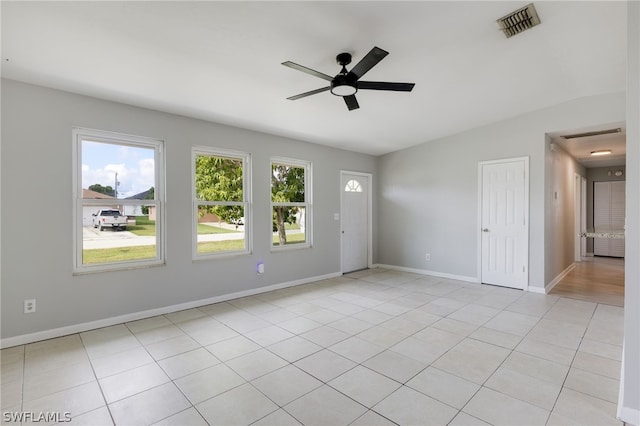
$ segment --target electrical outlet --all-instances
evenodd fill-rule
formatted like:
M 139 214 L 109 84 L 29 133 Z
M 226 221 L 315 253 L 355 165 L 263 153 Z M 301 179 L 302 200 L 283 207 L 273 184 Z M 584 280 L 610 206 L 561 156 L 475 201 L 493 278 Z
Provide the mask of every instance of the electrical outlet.
M 430 253 L 426 253 L 425 256 L 425 260 L 427 261 L 431 261 L 431 257 Z
M 24 300 L 24 314 L 33 313 L 36 311 L 36 299 L 28 299 Z

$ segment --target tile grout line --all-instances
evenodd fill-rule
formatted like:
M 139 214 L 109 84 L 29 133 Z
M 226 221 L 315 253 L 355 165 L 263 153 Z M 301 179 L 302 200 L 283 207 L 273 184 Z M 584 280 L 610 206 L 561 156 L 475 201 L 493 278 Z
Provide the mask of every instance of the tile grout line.
M 105 404 L 105 406 L 112 422 L 115 426 L 115 421 L 112 413 L 103 390 L 96 373 L 93 361 L 89 355 L 86 347 L 85 342 L 82 338 L 81 333 L 77 333 L 78 337 L 81 341 L 83 350 L 90 364 L 92 372 L 99 390 L 100 390 L 100 394 Z

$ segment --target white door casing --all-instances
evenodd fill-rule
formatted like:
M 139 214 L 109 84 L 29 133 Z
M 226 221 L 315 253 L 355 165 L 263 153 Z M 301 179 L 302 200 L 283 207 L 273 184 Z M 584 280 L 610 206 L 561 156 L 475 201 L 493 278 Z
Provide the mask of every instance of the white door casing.
M 341 171 L 341 271 L 345 273 L 367 268 L 372 264 L 371 241 L 371 195 L 370 174 Z
M 529 206 L 528 157 L 479 162 L 480 218 L 480 278 L 482 283 L 521 289 L 528 289 L 528 262 Z

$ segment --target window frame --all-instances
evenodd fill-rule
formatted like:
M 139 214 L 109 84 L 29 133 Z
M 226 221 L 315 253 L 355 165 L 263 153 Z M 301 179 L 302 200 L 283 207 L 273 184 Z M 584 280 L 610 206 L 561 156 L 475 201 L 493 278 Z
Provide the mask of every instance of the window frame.
M 191 157 L 191 182 L 192 204 L 192 260 L 196 261 L 226 257 L 239 256 L 251 254 L 253 250 L 252 227 L 251 154 L 246 152 L 225 149 L 206 146 L 193 146 Z M 241 250 L 231 250 L 220 252 L 198 253 L 197 249 L 198 243 L 197 221 L 198 205 L 229 205 L 242 206 L 244 209 L 244 221 L 245 247 Z M 198 155 L 204 155 L 214 157 L 219 157 L 237 160 L 241 160 L 243 169 L 243 201 L 210 201 L 198 200 L 196 192 L 196 159 Z
M 269 182 L 270 217 L 269 222 L 269 241 L 270 251 L 274 252 L 313 248 L 313 234 L 312 171 L 312 161 L 294 159 L 278 156 L 274 156 L 270 158 L 269 171 L 270 175 Z M 288 244 L 283 246 L 273 244 L 273 233 L 271 224 L 273 220 L 273 209 L 277 206 L 303 207 L 305 210 L 305 243 Z M 273 202 L 271 179 L 273 164 L 304 168 L 304 186 L 305 202 Z
M 159 139 L 147 137 L 93 129 L 74 127 L 72 131 L 73 157 L 72 192 L 73 206 L 72 222 L 73 234 L 73 275 L 96 273 L 164 265 L 166 261 L 165 232 L 165 170 L 164 141 Z M 82 145 L 85 140 L 89 142 L 95 142 L 115 145 L 149 149 L 153 149 L 154 155 L 154 200 L 133 200 L 117 199 L 122 204 L 137 206 L 148 205 L 155 206 L 156 212 L 156 231 L 155 258 L 150 258 L 92 264 L 83 264 L 83 206 L 104 206 L 104 199 L 84 199 L 82 184 Z

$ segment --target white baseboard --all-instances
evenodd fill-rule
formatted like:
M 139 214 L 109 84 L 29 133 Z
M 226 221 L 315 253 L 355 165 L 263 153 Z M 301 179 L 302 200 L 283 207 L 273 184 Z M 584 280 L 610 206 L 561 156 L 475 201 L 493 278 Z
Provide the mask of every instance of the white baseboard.
M 640 426 L 640 410 L 631 408 L 629 407 L 625 407 L 618 405 L 617 414 L 617 419 L 625 423 L 625 425 L 632 426 Z
M 151 317 L 203 306 L 267 292 L 337 277 L 342 276 L 339 272 L 319 276 L 311 277 L 233 293 L 213 297 L 174 305 L 97 320 L 79 324 L 41 331 L 33 333 L 0 339 L 0 348 L 4 348 L 26 344 L 49 339 L 92 330 Z
M 407 272 L 415 273 L 423 275 L 445 278 L 472 283 L 481 283 L 480 279 L 476 277 L 472 277 L 450 274 L 434 271 L 424 270 L 384 264 L 375 264 L 370 266 L 375 269 L 376 267 Z M 528 286 L 525 291 L 543 294 L 549 293 L 545 288 L 532 286 Z M 563 272 L 565 275 L 571 270 Z M 569 268 L 573 269 L 574 265 Z
M 474 283 L 480 283 L 480 280 L 476 277 L 472 277 L 450 274 L 433 271 L 411 268 L 399 266 L 383 264 L 376 264 L 371 267 L 377 267 L 381 268 L 413 273 L 424 275 L 450 279 L 467 282 Z
M 545 286 L 544 290 L 545 294 L 548 294 L 553 288 L 556 285 L 570 272 L 575 268 L 575 263 L 573 263 L 570 265 L 563 271 L 554 278 L 551 282 L 546 285 Z
M 526 291 L 534 293 L 545 294 L 547 294 L 546 289 L 542 287 L 528 286 Z

